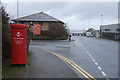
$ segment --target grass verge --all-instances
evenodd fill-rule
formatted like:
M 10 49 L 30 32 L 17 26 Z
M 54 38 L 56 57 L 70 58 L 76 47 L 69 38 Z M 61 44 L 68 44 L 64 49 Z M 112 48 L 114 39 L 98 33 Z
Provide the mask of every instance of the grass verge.
M 5 64 L 3 66 L 2 70 L 2 74 L 3 78 L 24 78 L 26 73 L 27 67 L 25 66 L 11 66 L 11 60 L 9 60 L 11 59 L 7 60 Z M 28 52 L 27 57 L 27 64 L 30 65 L 31 64 L 30 55 Z

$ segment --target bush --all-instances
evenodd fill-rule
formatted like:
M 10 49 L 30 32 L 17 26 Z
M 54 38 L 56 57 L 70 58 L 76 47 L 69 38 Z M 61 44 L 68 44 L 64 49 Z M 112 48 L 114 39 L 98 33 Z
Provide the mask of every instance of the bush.
M 45 36 L 47 36 L 53 39 L 67 39 L 68 37 L 68 31 L 65 26 L 62 25 L 64 24 L 57 22 L 53 24 L 52 23 L 49 27 L 49 30 L 47 31 L 42 31 L 42 35 Z

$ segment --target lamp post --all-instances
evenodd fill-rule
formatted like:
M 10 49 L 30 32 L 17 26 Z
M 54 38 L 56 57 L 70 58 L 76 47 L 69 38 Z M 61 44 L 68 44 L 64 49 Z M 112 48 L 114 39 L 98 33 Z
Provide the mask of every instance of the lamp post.
M 18 0 L 17 1 L 17 22 L 18 24 L 19 12 L 19 5 Z
M 101 25 L 103 25 L 103 14 L 101 14 Z
M 88 21 L 88 30 L 90 27 L 90 21 Z

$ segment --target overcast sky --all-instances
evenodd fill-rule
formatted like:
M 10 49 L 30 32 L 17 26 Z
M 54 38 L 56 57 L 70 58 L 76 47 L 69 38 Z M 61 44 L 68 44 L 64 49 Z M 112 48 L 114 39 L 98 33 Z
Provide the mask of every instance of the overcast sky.
M 62 21 L 66 23 L 69 27 L 69 29 L 74 30 L 82 30 L 90 28 L 99 29 L 99 27 L 101 24 L 102 17 L 101 14 L 103 14 L 103 24 L 105 25 L 110 24 L 114 24 L 118 22 L 118 3 L 116 2 L 19 2 L 19 17 L 20 17 L 28 15 L 42 11 Z M 7 12 L 9 13 L 11 18 L 16 18 L 17 11 L 16 4 L 18 3 L 14 2 L 3 2 L 7 4 L 6 7 Z

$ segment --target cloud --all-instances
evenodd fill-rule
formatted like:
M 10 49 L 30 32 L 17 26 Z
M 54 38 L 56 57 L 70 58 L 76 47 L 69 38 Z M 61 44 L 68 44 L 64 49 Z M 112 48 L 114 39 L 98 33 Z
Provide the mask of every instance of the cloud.
M 48 14 L 53 16 L 54 17 L 66 22 L 69 26 L 70 29 L 84 29 L 88 28 L 88 22 L 90 22 L 92 28 L 93 27 L 95 28 L 98 29 L 101 21 L 101 14 L 103 14 L 104 20 L 103 24 L 108 24 L 112 23 L 117 22 L 118 14 L 118 3 L 116 2 L 19 2 L 19 17 L 24 16 L 35 13 L 42 11 L 46 12 Z M 17 10 L 16 5 L 17 7 L 16 2 L 9 2 L 8 4 L 7 2 L 7 7 L 6 7 L 8 12 L 10 12 L 10 15 L 14 16 L 14 18 L 16 18 L 16 14 Z

